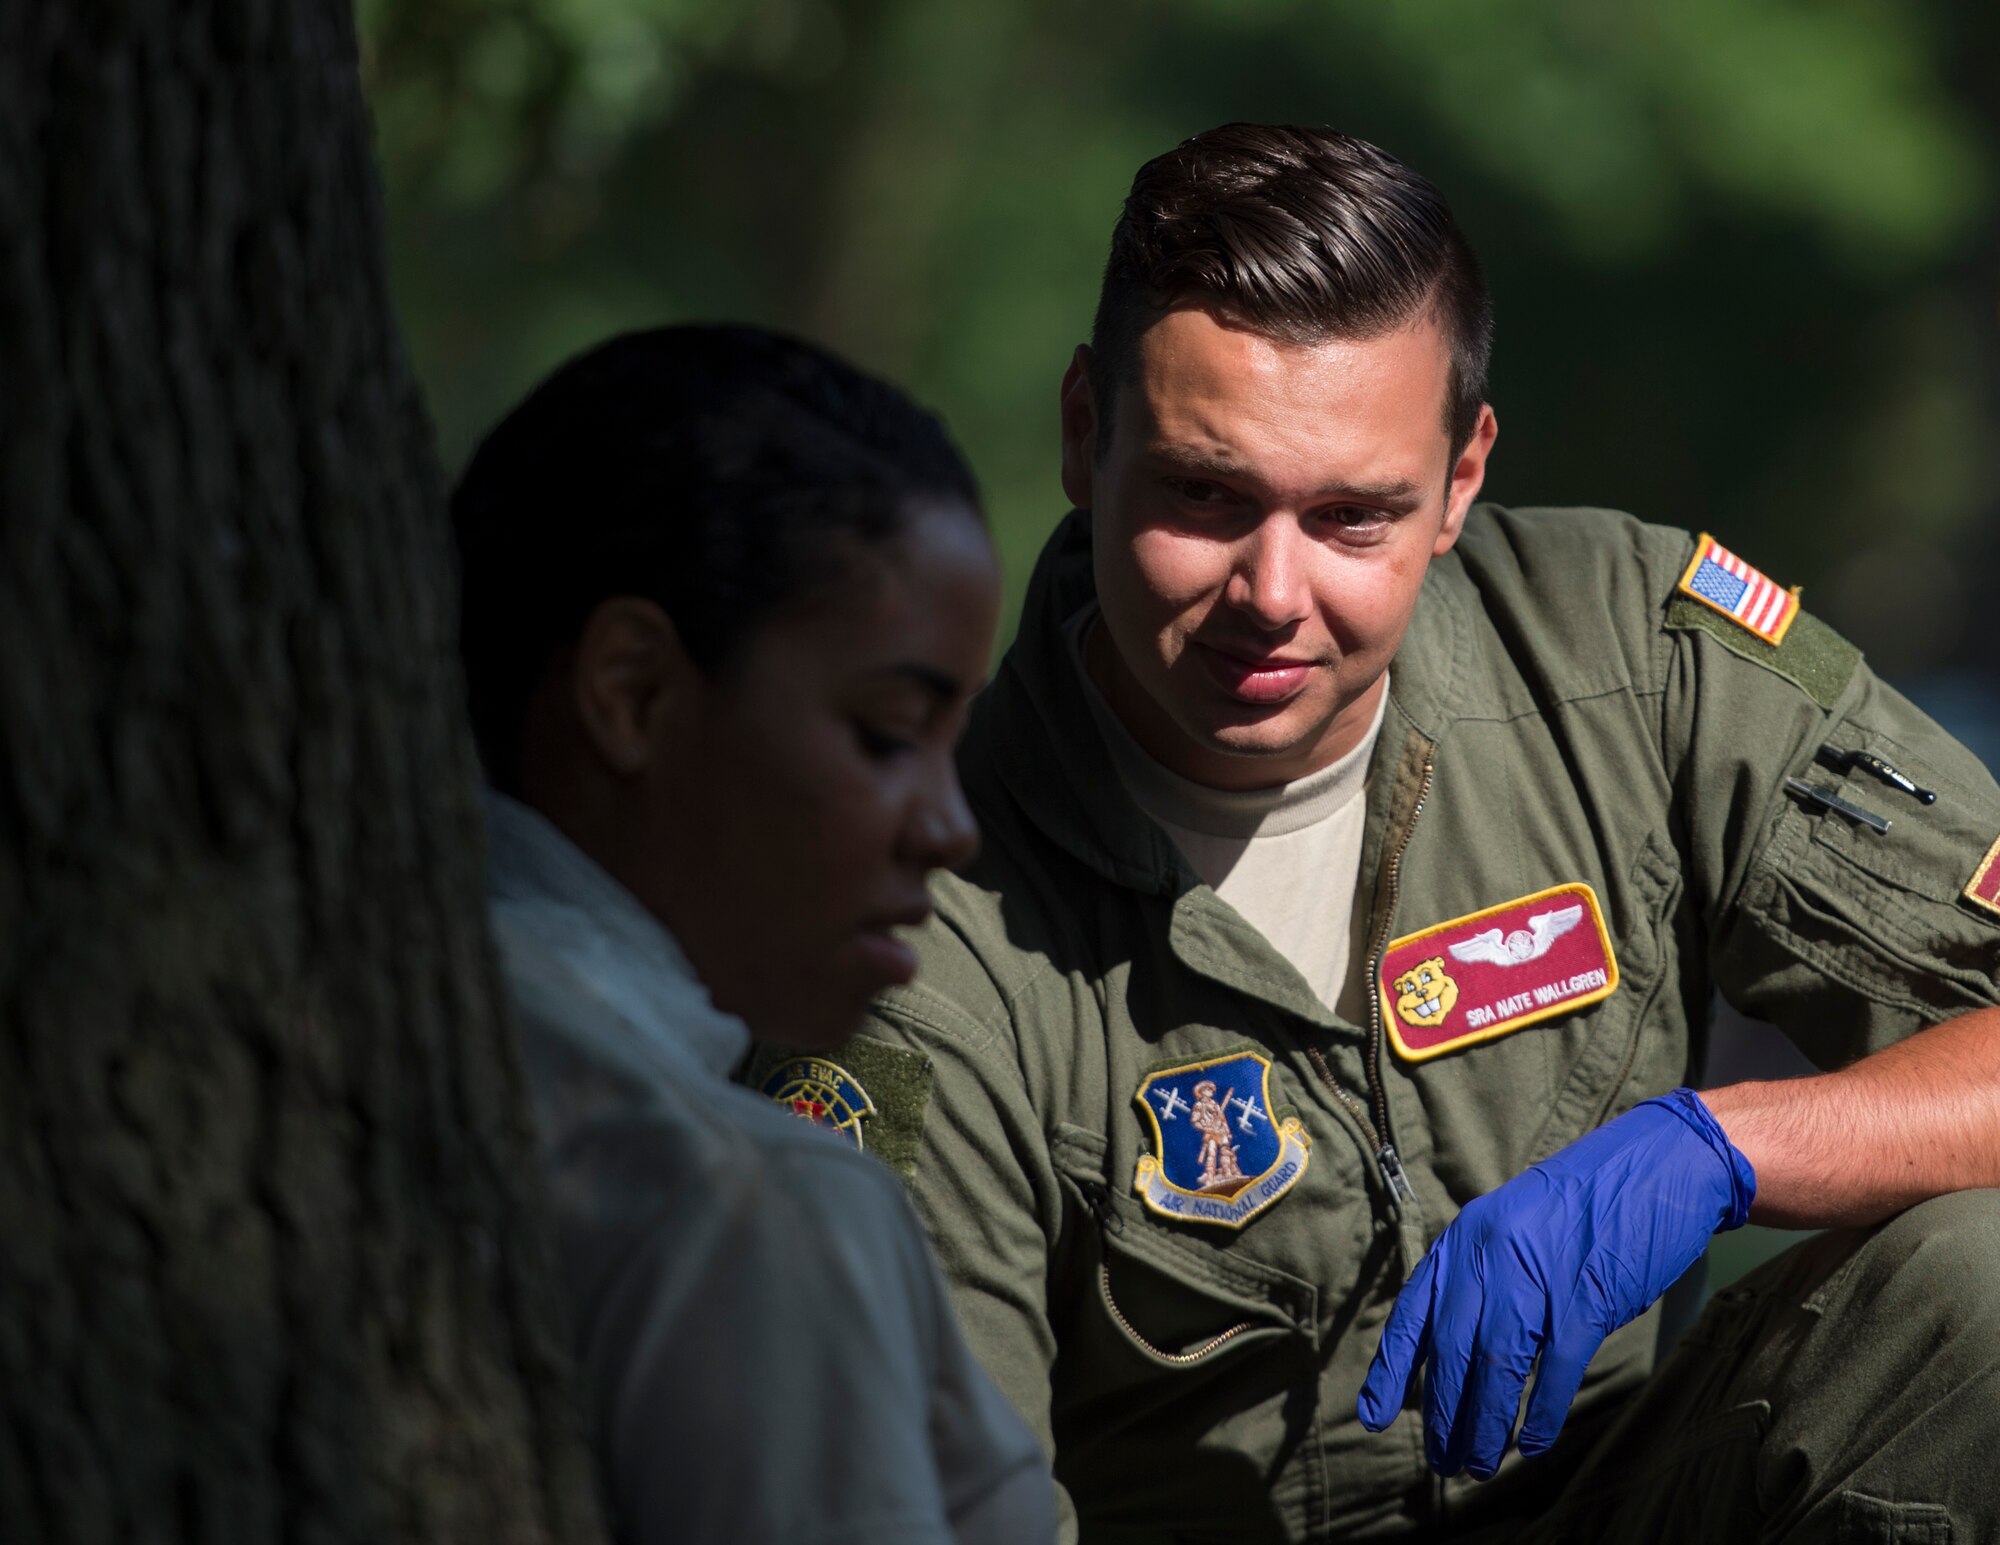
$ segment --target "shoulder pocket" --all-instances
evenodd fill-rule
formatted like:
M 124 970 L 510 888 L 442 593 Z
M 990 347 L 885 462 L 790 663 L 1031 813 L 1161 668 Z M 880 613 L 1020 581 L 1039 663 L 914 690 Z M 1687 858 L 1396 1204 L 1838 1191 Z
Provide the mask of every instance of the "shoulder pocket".
M 1890 821 L 1886 833 L 1835 812 L 1800 804 L 1799 797 L 1789 794 L 1797 817 L 1813 823 L 1812 847 L 1875 879 L 1895 891 L 1949 905 L 1959 900 L 1982 858 L 2000 835 L 2000 801 L 1990 789 L 1973 788 L 1913 749 L 1884 734 L 1855 731 L 1835 746 L 1839 752 L 1857 751 L 1879 758 L 1938 796 L 1928 805 L 1880 778 L 1857 769 L 1839 772 L 1815 762 L 1800 779 Z M 1841 871 L 1833 865 L 1811 864 L 1831 879 Z M 1987 921 L 2000 928 L 2000 914 L 1987 914 Z

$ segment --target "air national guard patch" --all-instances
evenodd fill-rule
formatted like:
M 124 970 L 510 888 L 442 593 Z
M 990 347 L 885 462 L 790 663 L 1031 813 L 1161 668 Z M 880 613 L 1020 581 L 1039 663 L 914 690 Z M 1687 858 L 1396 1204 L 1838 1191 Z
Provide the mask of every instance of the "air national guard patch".
M 1294 1186 L 1308 1165 L 1310 1141 L 1297 1117 L 1271 1115 L 1268 1057 L 1246 1051 L 1153 1072 L 1139 1086 L 1134 1099 L 1145 1112 L 1152 1132 L 1154 1152 L 1140 1156 L 1133 1188 L 1151 1211 L 1174 1219 L 1239 1228 Z
M 847 1138 L 858 1148 L 864 1147 L 862 1123 L 876 1114 L 875 1106 L 857 1080 L 841 1066 L 819 1057 L 796 1057 L 779 1064 L 760 1085 L 760 1092 L 790 1110 L 794 1115 Z
M 1780 586 L 1703 533 L 1699 539 L 1696 551 L 1677 588 L 1679 592 L 1709 607 L 1770 646 L 1779 646 L 1800 610 L 1797 594 Z
M 1378 983 L 1384 1023 L 1399 1054 L 1408 1061 L 1421 1061 L 1599 1001 L 1617 990 L 1618 969 L 1596 896 L 1589 885 L 1576 883 L 1549 889 L 1430 927 L 1392 942 L 1383 954 Z
M 2000 917 L 2000 839 L 1987 852 L 1962 894 L 1975 905 Z

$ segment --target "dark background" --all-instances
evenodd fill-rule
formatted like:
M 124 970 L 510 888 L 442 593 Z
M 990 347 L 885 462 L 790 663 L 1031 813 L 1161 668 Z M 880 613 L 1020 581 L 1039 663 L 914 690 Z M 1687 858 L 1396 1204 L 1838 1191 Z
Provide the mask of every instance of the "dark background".
M 1135 166 L 1189 134 L 1231 118 L 1327 123 L 1381 143 L 1441 184 L 1486 263 L 1500 318 L 1492 389 L 1503 430 L 1486 491 L 1507 503 L 1602 503 L 1713 534 L 1804 597 L 1996 766 L 2000 759 L 2000 7 L 1987 0 L 1916 4 L 1778 0 L 1012 0 L 361 0 L 365 64 L 386 172 L 394 269 L 404 326 L 453 471 L 482 430 L 555 361 L 615 329 L 689 318 L 748 318 L 806 333 L 909 385 L 950 419 L 981 475 L 1016 603 L 1033 554 L 1064 505 L 1056 477 L 1056 382 L 1088 324 L 1109 231 Z M 1783 1041 L 1740 1025 L 1718 1037 L 1718 1073 L 1732 1078 L 1792 1070 Z M 1732 1236 L 1715 1261 L 1725 1279 L 1778 1241 Z
M 1063 502 L 1055 477 L 1055 383 L 1087 325 L 1110 226 L 1135 165 L 1193 131 L 1233 118 L 1329 123 L 1378 141 L 1442 185 L 1487 263 L 1500 314 L 1493 392 L 1504 430 L 1487 490 L 1502 501 L 1604 503 L 1718 535 L 1856 639 L 1893 680 L 2000 674 L 1992 579 L 1999 567 L 2000 246 L 1995 217 L 2000 140 L 2000 9 L 1983 0 L 1931 5 L 1721 0 L 1384 4 L 1381 0 L 1013 0 L 362 0 L 367 72 L 387 171 L 396 280 L 406 330 L 453 469 L 482 429 L 560 356 L 614 329 L 683 318 L 740 316 L 805 332 L 910 385 L 950 418 L 982 475 L 1015 588 Z

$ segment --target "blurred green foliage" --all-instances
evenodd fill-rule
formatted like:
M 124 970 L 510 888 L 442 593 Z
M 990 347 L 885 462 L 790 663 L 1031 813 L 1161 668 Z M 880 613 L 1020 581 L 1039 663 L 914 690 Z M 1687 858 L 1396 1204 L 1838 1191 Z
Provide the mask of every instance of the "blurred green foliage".
M 1715 533 L 1789 582 L 1895 672 L 2000 656 L 1975 575 L 1993 563 L 1999 358 L 1994 206 L 2000 118 L 1992 89 L 2000 11 L 1987 0 L 1922 5 L 1871 0 L 1115 0 L 733 0 L 361 0 L 364 58 L 389 184 L 394 269 L 408 335 L 454 468 L 482 429 L 558 358 L 612 330 L 689 317 L 745 317 L 807 333 L 908 384 L 950 418 L 980 471 L 1015 585 L 1063 503 L 1055 476 L 1055 385 L 1088 324 L 1109 229 L 1136 165 L 1191 132 L 1233 118 L 1330 123 L 1384 144 L 1443 185 L 1488 266 L 1500 312 L 1494 395 L 1504 429 L 1488 492 L 1511 502 L 1602 502 Z

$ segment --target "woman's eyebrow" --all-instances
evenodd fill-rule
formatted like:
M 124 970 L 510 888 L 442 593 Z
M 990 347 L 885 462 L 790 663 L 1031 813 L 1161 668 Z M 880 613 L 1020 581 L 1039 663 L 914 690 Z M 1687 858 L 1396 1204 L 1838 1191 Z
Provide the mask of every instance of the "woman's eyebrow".
M 881 665 L 867 672 L 871 676 L 885 676 L 912 681 L 940 700 L 949 700 L 956 697 L 962 689 L 962 683 L 953 675 L 923 662 L 903 661 Z

